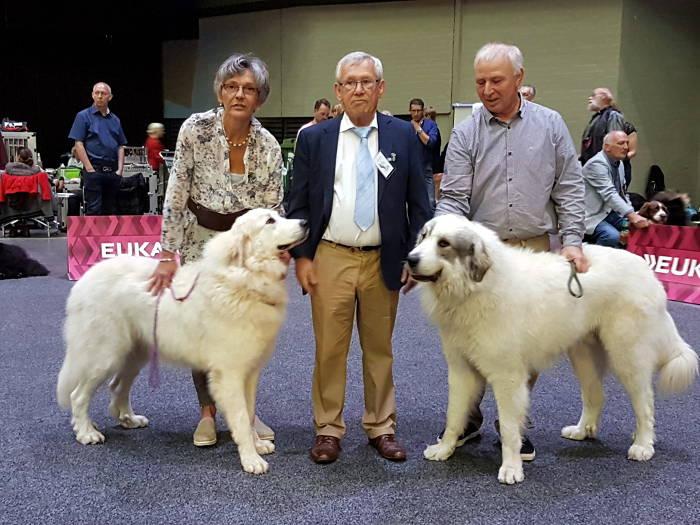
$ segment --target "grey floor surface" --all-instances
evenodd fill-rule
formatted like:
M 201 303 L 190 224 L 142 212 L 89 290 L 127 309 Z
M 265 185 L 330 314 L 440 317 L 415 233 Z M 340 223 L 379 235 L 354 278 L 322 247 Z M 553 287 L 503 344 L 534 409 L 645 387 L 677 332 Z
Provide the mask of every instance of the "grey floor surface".
M 241 471 L 235 446 L 222 430 L 218 446 L 200 450 L 191 445 L 191 433 L 197 421 L 196 396 L 187 370 L 162 368 L 160 388 L 151 389 L 143 372 L 133 391 L 133 407 L 150 418 L 150 428 L 128 431 L 118 428 L 107 413 L 107 396 L 103 389 L 93 402 L 92 414 L 108 439 L 102 446 L 82 446 L 74 440 L 68 415 L 55 404 L 55 383 L 63 355 L 61 331 L 65 300 L 72 284 L 65 279 L 65 239 L 0 240 L 20 244 L 53 271 L 48 277 L 0 281 L 0 414 L 4 422 L 0 440 L 0 523 L 512 523 L 649 523 L 659 524 L 700 523 L 700 460 L 694 448 L 700 439 L 700 383 L 678 397 L 657 399 L 657 455 L 647 464 L 625 459 L 634 425 L 629 400 L 612 377 L 606 383 L 607 400 L 599 440 L 576 443 L 559 438 L 560 427 L 576 422 L 580 407 L 577 384 L 566 360 L 542 375 L 532 401 L 532 415 L 537 427 L 530 434 L 537 447 L 537 460 L 525 466 L 526 482 L 516 486 L 500 486 L 495 478 L 501 457 L 492 423 L 496 409 L 489 393 L 485 402 L 486 425 L 480 441 L 462 448 L 446 463 L 427 462 L 421 453 L 443 426 L 446 401 L 446 369 L 435 332 L 420 311 L 417 293 L 402 297 L 395 335 L 395 374 L 399 415 L 399 436 L 409 449 L 409 461 L 397 465 L 380 459 L 368 445 L 360 427 L 362 396 L 360 353 L 355 340 L 351 351 L 345 416 L 349 428 L 340 461 L 326 467 L 313 464 L 307 456 L 313 437 L 310 419 L 310 381 L 313 362 L 313 342 L 308 301 L 289 278 L 290 304 L 287 323 L 280 336 L 276 354 L 263 374 L 259 395 L 259 413 L 277 432 L 277 452 L 270 457 L 271 473 L 256 478 Z M 672 302 L 669 306 L 683 336 L 696 349 L 700 348 L 700 308 Z

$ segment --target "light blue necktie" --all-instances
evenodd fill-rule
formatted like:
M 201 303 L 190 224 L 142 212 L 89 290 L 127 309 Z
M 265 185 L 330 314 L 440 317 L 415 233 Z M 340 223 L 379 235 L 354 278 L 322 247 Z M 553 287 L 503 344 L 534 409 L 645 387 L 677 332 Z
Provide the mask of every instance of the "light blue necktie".
M 368 230 L 372 225 L 374 221 L 376 192 L 375 185 L 376 178 L 373 163 L 368 144 L 368 136 L 372 127 L 356 127 L 351 130 L 360 138 L 360 144 L 356 158 L 356 193 L 354 215 L 354 221 L 362 231 Z

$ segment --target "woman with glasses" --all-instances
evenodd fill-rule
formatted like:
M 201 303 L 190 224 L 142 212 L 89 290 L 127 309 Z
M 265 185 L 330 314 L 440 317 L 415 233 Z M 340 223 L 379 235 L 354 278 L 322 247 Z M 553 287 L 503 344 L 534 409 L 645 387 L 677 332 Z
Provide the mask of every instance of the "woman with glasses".
M 236 219 L 251 208 L 279 206 L 282 199 L 282 158 L 280 146 L 271 133 L 261 126 L 253 114 L 266 101 L 270 90 L 269 75 L 265 63 L 253 55 L 234 54 L 221 64 L 216 74 L 213 87 L 220 106 L 207 112 L 193 114 L 184 122 L 180 130 L 164 203 L 160 261 L 150 281 L 151 293 L 158 294 L 169 287 L 178 268 L 177 253 L 183 265 L 199 258 L 207 241 L 220 231 L 228 230 Z M 206 371 L 192 371 L 201 411 L 200 420 L 192 439 L 196 446 L 213 446 L 217 440 L 215 421 L 216 408 L 208 390 Z M 255 416 L 255 428 L 260 439 L 274 440 L 274 432 Z

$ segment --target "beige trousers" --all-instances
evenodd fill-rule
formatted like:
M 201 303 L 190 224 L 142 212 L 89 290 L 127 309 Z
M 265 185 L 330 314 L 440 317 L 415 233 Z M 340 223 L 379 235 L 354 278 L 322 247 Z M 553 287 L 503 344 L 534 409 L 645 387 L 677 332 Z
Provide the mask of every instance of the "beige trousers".
M 517 239 L 507 240 L 503 242 L 511 246 L 529 248 L 537 252 L 546 252 L 550 250 L 550 243 L 548 233 L 543 235 L 523 240 Z
M 313 326 L 316 340 L 316 351 L 312 387 L 313 416 L 316 434 L 343 438 L 346 429 L 343 412 L 345 398 L 347 359 L 353 326 L 356 317 L 362 356 L 364 395 L 364 410 L 362 425 L 369 439 L 384 434 L 394 434 L 396 425 L 396 408 L 393 372 L 392 336 L 398 304 L 398 291 L 391 291 L 385 286 L 380 267 L 380 250 L 362 251 L 322 241 L 318 247 L 313 264 L 318 281 L 315 292 L 311 298 Z

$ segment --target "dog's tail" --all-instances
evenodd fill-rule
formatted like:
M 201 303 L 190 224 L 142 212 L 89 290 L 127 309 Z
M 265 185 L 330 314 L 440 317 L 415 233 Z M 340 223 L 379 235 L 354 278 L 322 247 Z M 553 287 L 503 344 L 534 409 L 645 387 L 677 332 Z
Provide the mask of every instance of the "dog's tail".
M 79 376 L 72 365 L 72 360 L 69 353 L 67 353 L 58 377 L 57 388 L 57 401 L 60 407 L 66 409 L 70 408 L 70 395 L 77 386 L 79 380 Z
M 683 391 L 689 388 L 699 373 L 699 359 L 696 353 L 680 336 L 674 326 L 675 340 L 672 345 L 668 354 L 669 359 L 659 368 L 659 389 L 665 393 L 675 393 Z

